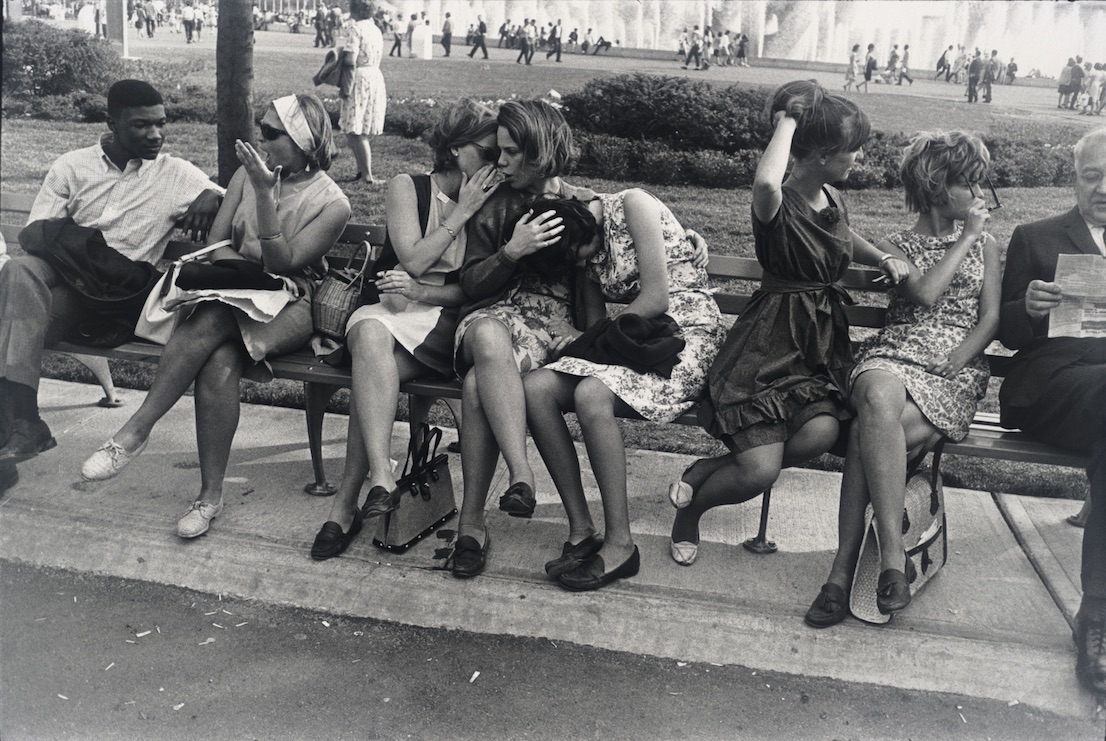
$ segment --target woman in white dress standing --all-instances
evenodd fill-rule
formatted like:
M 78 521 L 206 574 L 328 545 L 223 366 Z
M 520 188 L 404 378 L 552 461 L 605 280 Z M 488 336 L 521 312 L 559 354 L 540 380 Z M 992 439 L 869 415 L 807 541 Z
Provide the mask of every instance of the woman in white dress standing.
M 379 67 L 383 53 L 383 40 L 381 32 L 372 19 L 374 12 L 373 4 L 364 0 L 351 0 L 350 12 L 353 22 L 348 24 L 342 52 L 343 64 L 354 67 L 351 91 L 342 99 L 339 126 L 346 134 L 358 168 L 353 180 L 373 184 L 371 151 L 368 137 L 383 133 L 387 97 L 384 79 Z

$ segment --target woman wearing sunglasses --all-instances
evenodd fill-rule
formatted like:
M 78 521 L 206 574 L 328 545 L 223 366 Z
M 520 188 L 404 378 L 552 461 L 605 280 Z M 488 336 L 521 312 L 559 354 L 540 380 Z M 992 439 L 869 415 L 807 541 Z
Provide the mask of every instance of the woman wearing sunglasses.
M 856 414 L 849 436 L 839 511 L 839 546 L 828 580 L 804 618 L 809 626 L 820 628 L 840 623 L 848 613 L 848 594 L 863 538 L 866 506 L 871 502 L 881 551 L 881 572 L 876 593 L 877 607 L 882 614 L 895 614 L 911 602 L 910 565 L 904 553 L 902 527 L 908 452 L 918 452 L 942 437 L 963 440 L 989 380 L 989 366 L 981 354 L 998 332 L 1001 270 L 997 241 L 983 229 L 990 215 L 982 194 L 991 155 L 981 141 L 971 134 L 952 132 L 917 135 L 906 148 L 900 168 L 907 208 L 918 215 L 913 228 L 887 236 L 878 248 L 909 262 L 911 274 L 891 291 L 887 325 L 860 349 L 857 364 L 851 372 L 849 402 Z
M 434 160 L 431 174 L 399 175 L 389 181 L 386 198 L 388 254 L 394 253 L 398 265 L 377 273 L 375 284 L 380 300 L 361 307 L 350 317 L 346 330 L 353 366 L 349 426 L 344 474 L 326 522 L 320 529 L 310 552 L 317 561 L 340 555 L 362 528 L 363 518 L 381 515 L 392 509 L 395 480 L 390 461 L 391 438 L 400 384 L 420 376 L 452 375 L 454 330 L 464 295 L 456 277 L 466 253 L 466 225 L 492 193 L 501 179 L 493 164 L 498 155 L 495 114 L 487 107 L 464 99 L 444 113 L 429 138 Z M 370 475 L 370 490 L 362 510 L 356 507 L 365 476 Z M 423 418 L 426 410 L 411 410 L 412 421 Z
M 268 106 L 260 123 L 262 137 L 257 146 L 238 140 L 235 146 L 241 166 L 232 178 L 209 234 L 209 243 L 230 242 L 209 254 L 210 260 L 250 261 L 262 265 L 266 272 L 289 279 L 304 297 L 288 304 L 266 324 L 221 301 L 204 301 L 179 321 L 162 354 L 152 387 L 138 410 L 117 433 L 84 463 L 81 473 L 86 480 L 109 480 L 143 451 L 153 427 L 195 381 L 195 402 L 201 486 L 197 500 L 178 523 L 177 534 L 188 539 L 207 532 L 210 521 L 223 511 L 222 483 L 239 417 L 239 381 L 246 370 L 261 379 L 272 378 L 265 368 L 255 368 L 268 355 L 290 352 L 306 344 L 312 335 L 311 297 L 315 278 L 324 272 L 323 256 L 334 246 L 349 218 L 351 205 L 339 186 L 326 173 L 334 152 L 331 124 L 322 103 L 310 93 L 279 98 Z

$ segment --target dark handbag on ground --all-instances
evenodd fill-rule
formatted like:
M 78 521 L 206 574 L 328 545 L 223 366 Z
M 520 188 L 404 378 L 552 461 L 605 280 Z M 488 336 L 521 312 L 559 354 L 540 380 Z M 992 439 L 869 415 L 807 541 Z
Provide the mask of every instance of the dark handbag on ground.
M 947 526 L 940 467 L 940 461 L 945 441 L 943 437 L 933 448 L 933 458 L 929 469 L 921 465 L 929 450 L 924 449 L 908 464 L 903 519 L 903 540 L 907 558 L 913 562 L 917 578 L 910 584 L 912 595 L 916 596 L 946 563 L 948 553 Z M 850 612 L 865 623 L 886 624 L 892 616 L 880 614 L 876 602 L 876 591 L 881 568 L 880 547 L 876 529 L 872 520 L 872 508 L 869 503 L 865 519 L 865 533 L 854 574 L 849 602 Z
M 417 428 L 409 444 L 407 462 L 393 494 L 394 510 L 382 516 L 373 541 L 374 545 L 391 552 L 402 553 L 441 526 L 457 512 L 447 453 L 437 453 L 442 435 L 442 430 L 421 423 Z
M 314 328 L 316 332 L 338 340 L 344 340 L 346 325 L 350 316 L 361 303 L 361 295 L 365 286 L 365 277 L 372 262 L 370 258 L 368 242 L 362 242 L 349 261 L 345 268 L 330 268 L 316 289 L 312 303 L 312 312 Z M 354 268 L 359 254 L 364 258 L 359 269 Z

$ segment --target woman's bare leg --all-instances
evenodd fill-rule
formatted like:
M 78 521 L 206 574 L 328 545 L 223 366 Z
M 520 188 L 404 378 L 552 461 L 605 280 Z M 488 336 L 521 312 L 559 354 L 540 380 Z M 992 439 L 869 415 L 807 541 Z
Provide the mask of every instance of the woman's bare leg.
M 201 490 L 197 499 L 212 502 L 223 502 L 223 484 L 231 450 L 240 415 L 240 380 L 245 360 L 243 348 L 237 341 L 227 341 L 215 350 L 196 378 L 195 401 L 196 430 L 201 479 Z

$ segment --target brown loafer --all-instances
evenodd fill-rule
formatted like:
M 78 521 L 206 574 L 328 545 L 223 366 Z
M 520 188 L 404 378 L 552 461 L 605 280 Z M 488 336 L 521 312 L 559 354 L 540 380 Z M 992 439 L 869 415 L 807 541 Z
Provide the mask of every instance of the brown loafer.
M 574 570 L 585 562 L 601 548 L 604 541 L 602 534 L 596 533 L 586 538 L 579 543 L 574 545 L 569 542 L 565 542 L 562 551 L 562 555 L 558 558 L 545 563 L 545 570 L 550 579 L 557 579 L 562 575 Z

